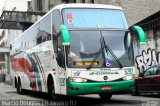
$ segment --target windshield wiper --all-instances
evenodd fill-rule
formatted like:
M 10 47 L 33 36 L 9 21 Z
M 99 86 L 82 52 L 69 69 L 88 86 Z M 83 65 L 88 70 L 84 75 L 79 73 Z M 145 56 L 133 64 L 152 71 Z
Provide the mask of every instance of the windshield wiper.
M 106 52 L 108 52 L 108 50 L 111 54 L 116 60 L 120 67 L 121 68 L 123 68 L 123 66 L 120 61 L 116 56 L 108 45 L 107 46 L 103 36 L 102 38 Z
M 119 60 L 113 52 L 108 45 L 106 45 L 104 38 L 105 37 L 102 37 L 102 41 L 100 41 L 101 43 L 101 48 L 95 56 L 93 60 L 90 65 L 86 68 L 87 70 L 91 69 L 94 64 L 94 62 L 98 57 L 105 47 L 106 52 L 108 52 L 108 50 L 111 54 L 116 60 L 120 67 L 121 68 L 123 68 L 123 66 Z

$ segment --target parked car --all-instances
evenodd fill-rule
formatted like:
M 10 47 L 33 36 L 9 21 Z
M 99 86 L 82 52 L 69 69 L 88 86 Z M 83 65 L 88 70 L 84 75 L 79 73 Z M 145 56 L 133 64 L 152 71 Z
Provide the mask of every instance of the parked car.
M 133 96 L 139 95 L 139 93 L 158 93 L 160 96 L 160 65 L 157 65 L 153 66 L 149 68 L 142 73 L 140 73 L 138 78 L 135 79 L 135 88 L 133 92 L 132 93 Z

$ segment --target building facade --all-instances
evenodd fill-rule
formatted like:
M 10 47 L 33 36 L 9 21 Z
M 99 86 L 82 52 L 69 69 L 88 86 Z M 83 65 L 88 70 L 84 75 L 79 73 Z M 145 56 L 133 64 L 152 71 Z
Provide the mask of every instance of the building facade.
M 27 4 L 28 0 L 5 0 L 4 7 L 3 6 L 3 11 L 7 10 L 8 11 L 27 11 Z M 1 36 L 5 36 L 0 40 L 0 46 L 5 46 L 9 47 L 10 42 L 16 38 L 16 37 L 24 31 L 20 30 L 14 30 L 6 29 L 1 31 L 4 32 L 0 34 Z
M 4 29 L 0 29 L 1 30 L 0 33 L 0 47 L 9 48 L 10 42 L 11 42 L 16 38 L 23 32 L 22 30 L 18 30 Z M 5 0 L 3 8 L 2 12 L 3 11 L 27 11 L 27 4 L 28 0 Z M 0 61 L 5 61 L 4 64 L 4 66 L 2 67 L 0 67 L 0 71 L 4 71 L 2 72 L 6 74 L 5 76 L 6 76 L 5 80 L 10 82 L 11 78 L 10 79 L 9 59 L 9 53 L 5 53 L 5 54 L 0 53 L 0 57 L 5 57 L 3 58 L 5 59 Z

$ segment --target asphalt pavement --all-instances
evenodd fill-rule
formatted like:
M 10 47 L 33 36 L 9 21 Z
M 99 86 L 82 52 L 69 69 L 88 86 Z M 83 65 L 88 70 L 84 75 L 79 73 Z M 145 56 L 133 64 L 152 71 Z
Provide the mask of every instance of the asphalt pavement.
M 34 92 L 30 91 L 24 91 L 26 92 L 22 95 L 17 94 L 16 89 L 12 86 L 4 83 L 0 83 L 0 106 L 160 106 L 160 97 L 156 94 L 142 94 L 139 96 L 131 96 L 130 94 L 120 95 L 113 95 L 110 101 L 101 101 L 98 95 L 92 94 L 94 95 L 83 95 L 71 97 L 72 96 L 60 96 L 59 100 L 55 101 L 51 101 L 47 93 Z

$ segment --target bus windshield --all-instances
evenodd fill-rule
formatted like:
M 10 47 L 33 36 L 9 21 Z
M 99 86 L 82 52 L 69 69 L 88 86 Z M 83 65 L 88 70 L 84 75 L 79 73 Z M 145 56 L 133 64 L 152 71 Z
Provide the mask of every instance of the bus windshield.
M 127 29 L 128 27 L 124 14 L 122 10 L 110 9 L 105 9 L 91 8 L 79 9 L 81 8 L 74 9 L 64 8 L 62 12 L 64 24 L 68 27 L 66 28 L 112 28 Z
M 94 68 L 100 68 L 113 67 L 113 68 L 119 67 L 119 63 L 118 65 L 116 58 L 113 58 L 112 54 L 103 48 L 102 41 L 102 36 L 104 39 L 106 44 L 109 47 L 119 60 L 121 62 L 122 66 L 132 66 L 133 64 L 133 56 L 131 42 L 131 38 L 130 34 L 126 31 L 122 30 L 116 30 L 112 31 L 108 30 L 80 30 L 82 31 L 76 30 L 71 30 L 69 31 L 70 39 L 70 50 L 67 50 L 66 52 L 68 57 L 72 56 L 75 58 L 67 58 L 67 63 L 68 67 L 73 68 L 86 68 L 92 64 Z

